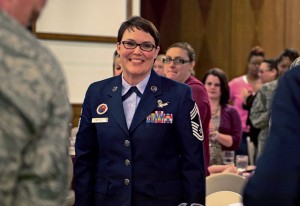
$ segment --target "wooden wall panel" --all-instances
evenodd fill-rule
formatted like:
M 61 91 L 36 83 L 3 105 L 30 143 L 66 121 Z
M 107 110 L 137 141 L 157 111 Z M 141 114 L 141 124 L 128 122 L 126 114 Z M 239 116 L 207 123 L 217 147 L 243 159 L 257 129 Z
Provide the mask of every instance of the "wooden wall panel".
M 72 120 L 72 127 L 77 127 L 78 125 L 81 113 L 82 104 L 73 104 L 72 105 L 71 104 L 73 113 Z
M 178 25 L 180 28 L 179 34 L 180 38 L 180 41 L 182 41 L 190 43 L 194 49 L 196 54 L 196 62 L 195 71 L 198 67 L 200 70 L 201 66 L 199 63 L 200 63 L 202 59 L 206 59 L 203 54 L 205 53 L 207 55 L 206 51 L 204 52 L 202 51 L 203 41 L 205 37 L 204 32 L 200 32 L 205 30 L 204 27 L 202 19 L 201 14 L 199 11 L 200 6 L 198 1 L 182 1 L 180 8 L 181 17 L 178 23 Z M 197 70 L 197 73 L 199 73 L 199 70 Z M 185 12 L 185 11 L 189 11 L 190 12 Z M 170 42 L 173 43 L 175 42 Z
M 180 31 L 181 27 L 179 26 L 179 22 L 181 18 L 180 15 L 181 15 L 179 11 L 180 11 L 181 1 L 179 0 L 164 0 L 166 1 L 157 0 L 153 0 L 155 1 L 153 2 L 158 1 L 158 5 L 156 5 L 155 10 L 156 12 L 160 14 L 160 15 L 156 17 L 156 21 L 160 22 L 159 23 L 153 22 L 157 27 L 160 33 L 161 41 L 161 52 L 159 53 L 165 53 L 166 48 L 173 43 L 180 40 Z M 161 5 L 162 3 L 164 1 L 165 5 Z M 153 14 L 151 12 L 150 16 Z M 152 0 L 151 1 L 148 2 L 152 2 Z
M 224 70 L 230 79 L 243 74 L 246 72 L 247 57 L 250 50 L 253 46 L 258 45 L 262 47 L 266 53 L 266 57 L 277 57 L 286 47 L 296 48 L 300 52 L 300 18 L 298 14 L 300 9 L 300 0 L 162 0 L 141 0 L 141 15 L 155 24 L 160 32 L 162 53 L 172 43 L 180 41 L 187 41 L 194 47 L 197 57 L 196 68 L 196 76 L 200 79 L 207 70 L 214 67 L 218 67 Z
M 277 58 L 282 51 L 285 46 L 285 41 L 283 37 L 285 32 L 285 0 L 276 0 L 276 4 L 274 4 L 274 0 L 264 0 L 264 4 L 262 6 L 257 24 L 258 28 L 258 35 L 259 35 L 262 48 L 266 51 L 266 58 Z
M 229 79 L 243 74 L 246 72 L 246 65 L 248 54 L 251 48 L 256 44 L 260 44 L 258 38 L 256 38 L 257 30 L 255 26 L 255 17 L 252 11 L 252 6 L 250 1 L 232 0 L 232 9 L 231 16 L 232 14 L 231 26 L 228 28 L 231 28 L 231 43 L 230 66 L 230 70 L 228 73 Z
M 300 1 L 298 0 L 286 0 L 285 3 L 285 11 L 286 15 L 285 20 L 285 30 L 286 32 L 284 38 L 285 46 L 298 49 L 299 52 L 300 50 L 300 17 L 299 13 L 300 9 Z
M 212 1 L 210 6 L 209 13 L 207 20 L 205 23 L 206 26 L 204 32 L 205 34 L 204 45 L 207 45 L 207 51 L 203 49 L 201 51 L 200 56 L 207 52 L 207 58 L 201 58 L 199 63 L 200 67 L 200 71 L 197 72 L 198 76 L 203 76 L 204 72 L 202 70 L 208 71 L 207 70 L 213 67 L 217 67 L 222 69 L 228 74 L 231 68 L 230 62 L 231 44 L 231 34 L 230 30 L 231 22 L 231 0 L 225 0 L 221 1 Z

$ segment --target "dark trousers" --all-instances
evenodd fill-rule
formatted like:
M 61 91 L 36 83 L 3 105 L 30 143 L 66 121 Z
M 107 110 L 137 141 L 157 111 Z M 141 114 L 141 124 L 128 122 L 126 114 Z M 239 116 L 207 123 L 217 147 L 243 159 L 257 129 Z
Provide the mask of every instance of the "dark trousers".
M 247 132 L 243 132 L 241 141 L 238 148 L 236 149 L 235 154 L 236 155 L 248 155 L 247 142 L 247 138 L 249 135 L 249 133 Z

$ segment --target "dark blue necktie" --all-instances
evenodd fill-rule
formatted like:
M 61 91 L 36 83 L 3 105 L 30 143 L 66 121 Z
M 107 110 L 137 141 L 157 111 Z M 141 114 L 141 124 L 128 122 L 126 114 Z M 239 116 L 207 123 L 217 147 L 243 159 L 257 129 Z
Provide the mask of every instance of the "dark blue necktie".
M 126 94 L 122 96 L 122 101 L 126 100 L 134 91 L 137 95 L 137 96 L 141 98 L 142 94 L 141 93 L 136 86 L 134 86 L 130 88 Z

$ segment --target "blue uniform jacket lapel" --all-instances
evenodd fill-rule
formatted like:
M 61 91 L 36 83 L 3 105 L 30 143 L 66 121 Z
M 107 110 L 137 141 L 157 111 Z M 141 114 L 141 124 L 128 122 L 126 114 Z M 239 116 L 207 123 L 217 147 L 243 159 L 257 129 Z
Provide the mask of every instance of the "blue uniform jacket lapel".
M 162 93 L 161 84 L 161 77 L 156 74 L 155 71 L 152 70 L 150 78 L 138 106 L 136 110 L 131 124 L 129 130 L 130 133 L 134 131 L 134 130 L 141 122 L 145 120 L 148 115 L 153 112 L 154 109 L 157 108 L 158 102 L 157 104 L 156 96 L 160 95 Z
M 125 117 L 122 101 L 122 93 L 121 95 L 122 87 L 122 80 L 121 75 L 113 81 L 111 85 L 108 86 L 108 95 L 109 99 L 108 102 L 110 109 L 110 111 L 112 115 L 115 120 L 124 131 L 127 135 L 129 135 Z

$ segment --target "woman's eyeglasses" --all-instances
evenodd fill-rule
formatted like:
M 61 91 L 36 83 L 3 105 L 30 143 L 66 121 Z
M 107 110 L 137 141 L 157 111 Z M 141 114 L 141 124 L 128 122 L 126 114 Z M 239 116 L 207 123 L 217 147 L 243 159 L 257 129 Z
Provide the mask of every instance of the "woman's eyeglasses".
M 127 49 L 134 49 L 138 46 L 139 46 L 141 50 L 148 52 L 152 51 L 155 47 L 156 49 L 156 46 L 150 43 L 145 43 L 147 42 L 140 44 L 139 44 L 133 41 L 122 41 L 123 46 Z
M 170 64 L 173 60 L 174 64 L 174 65 L 178 65 L 193 62 L 191 61 L 178 58 L 173 59 L 171 58 L 164 58 L 163 61 L 163 63 L 168 64 Z

